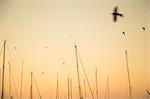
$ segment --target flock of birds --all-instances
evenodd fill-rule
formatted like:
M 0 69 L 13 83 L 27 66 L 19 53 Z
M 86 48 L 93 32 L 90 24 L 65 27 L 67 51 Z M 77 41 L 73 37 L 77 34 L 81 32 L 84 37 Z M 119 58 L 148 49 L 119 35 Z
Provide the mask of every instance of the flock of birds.
M 123 14 L 118 12 L 118 8 L 117 5 L 114 9 L 113 14 L 112 12 L 113 17 L 113 21 L 116 22 L 117 22 L 118 17 L 121 16 L 119 17 L 124 17 L 124 15 Z M 146 30 L 145 27 L 142 27 L 142 30 L 145 31 Z M 125 32 L 123 30 L 122 34 L 125 35 Z
M 118 8 L 117 5 L 114 9 L 114 12 L 112 13 L 113 17 L 113 21 L 116 22 L 117 22 L 117 18 L 118 16 L 123 17 L 124 17 L 124 15 L 118 12 Z M 147 89 L 146 88 L 147 95 L 150 96 L 150 91 Z M 142 30 L 145 31 L 146 30 L 145 27 L 142 27 Z M 122 31 L 122 34 L 125 35 L 125 33 L 126 32 Z
M 118 17 L 124 17 L 124 15 L 123 14 L 118 12 L 118 7 L 116 6 L 113 11 L 112 16 L 113 14 L 113 20 L 115 23 L 116 21 L 117 23 Z M 150 91 L 146 89 L 146 91 L 148 95 L 149 97 L 150 95 Z M 147 29 L 144 27 L 142 27 L 142 30 L 145 31 Z M 123 35 L 127 35 L 126 34 L 123 30 L 122 33 Z M 65 65 L 67 63 L 63 62 L 62 61 L 62 65 Z M 49 47 L 47 46 L 43 47 L 47 49 Z M 14 49 L 16 50 L 17 49 L 15 45 Z M 43 75 L 46 73 L 42 72 L 42 76 Z

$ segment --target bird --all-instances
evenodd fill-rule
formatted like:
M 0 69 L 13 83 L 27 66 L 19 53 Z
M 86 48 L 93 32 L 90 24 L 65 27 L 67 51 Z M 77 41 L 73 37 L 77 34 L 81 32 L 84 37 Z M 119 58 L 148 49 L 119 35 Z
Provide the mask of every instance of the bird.
M 42 72 L 42 75 L 44 75 L 44 72 Z
M 65 62 L 63 62 L 62 65 L 65 65 Z
M 145 27 L 141 28 L 144 30 L 142 31 L 145 31 Z
M 116 22 L 117 22 L 117 16 L 123 17 L 124 15 L 120 13 L 118 13 L 118 7 L 116 6 L 113 11 L 115 12 L 112 13 L 113 17 L 113 21 Z
M 16 46 L 14 48 L 16 51 Z
M 125 35 L 125 32 L 123 30 L 122 34 Z
M 150 95 L 150 94 L 149 90 L 146 89 L 147 94 Z

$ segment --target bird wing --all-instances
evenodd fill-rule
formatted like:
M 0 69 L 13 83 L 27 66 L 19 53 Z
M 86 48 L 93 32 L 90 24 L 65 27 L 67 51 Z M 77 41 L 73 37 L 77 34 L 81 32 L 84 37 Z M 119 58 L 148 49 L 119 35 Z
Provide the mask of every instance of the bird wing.
M 125 15 L 121 14 L 119 15 L 122 17 Z

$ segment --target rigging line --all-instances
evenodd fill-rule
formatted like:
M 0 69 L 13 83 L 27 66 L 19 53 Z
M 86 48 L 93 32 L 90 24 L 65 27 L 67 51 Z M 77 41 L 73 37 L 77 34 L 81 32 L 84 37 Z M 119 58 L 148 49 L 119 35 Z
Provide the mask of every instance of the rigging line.
M 79 57 L 82 67 L 83 70 L 88 84 L 90 91 L 91 94 L 93 99 L 94 99 L 94 95 L 91 88 L 87 75 L 85 71 L 84 66 L 82 62 L 81 57 L 79 51 L 78 52 Z
M 41 96 L 37 83 L 35 79 L 35 76 L 34 78 L 34 82 L 36 86 L 37 92 L 38 90 L 38 94 L 40 98 L 41 99 Z

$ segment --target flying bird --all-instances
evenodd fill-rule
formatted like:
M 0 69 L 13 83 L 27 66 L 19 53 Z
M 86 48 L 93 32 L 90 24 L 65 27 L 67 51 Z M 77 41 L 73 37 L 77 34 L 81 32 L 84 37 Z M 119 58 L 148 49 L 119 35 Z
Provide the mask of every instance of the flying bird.
M 118 9 L 117 5 L 114 9 L 114 12 L 112 13 L 113 17 L 113 21 L 116 22 L 117 20 L 117 16 L 123 17 L 123 14 L 119 13 L 118 14 Z
M 14 48 L 16 51 L 16 46 Z
M 145 27 L 141 28 L 144 30 L 142 31 L 145 31 Z
M 149 90 L 146 89 L 147 94 L 150 95 L 150 94 Z
M 125 32 L 122 32 L 123 35 L 125 35 Z
M 42 75 L 44 75 L 44 72 L 42 72 Z
M 65 65 L 65 62 L 63 62 L 62 65 Z

